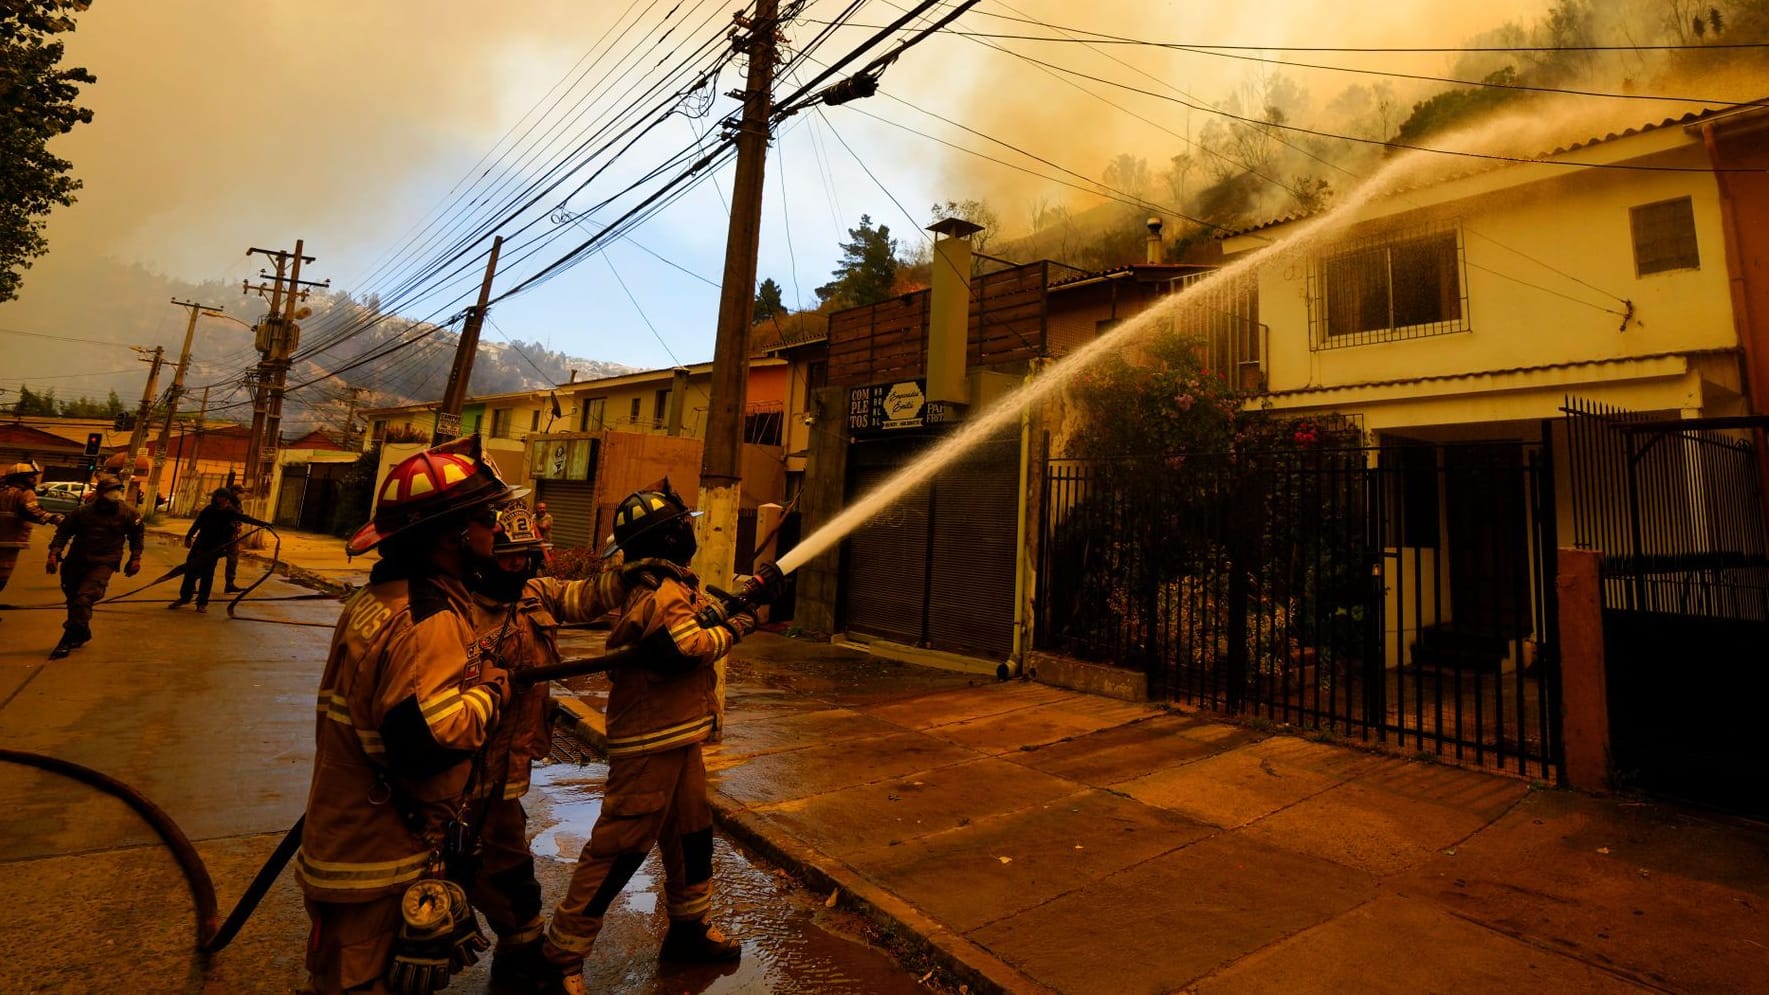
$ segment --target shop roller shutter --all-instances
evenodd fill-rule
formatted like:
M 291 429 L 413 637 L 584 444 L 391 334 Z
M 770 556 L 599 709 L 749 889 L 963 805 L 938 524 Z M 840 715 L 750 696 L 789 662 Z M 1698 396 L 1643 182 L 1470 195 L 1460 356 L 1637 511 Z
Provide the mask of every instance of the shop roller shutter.
M 541 480 L 536 480 L 537 488 L 533 501 L 546 503 L 553 518 L 552 541 L 556 548 L 580 548 L 592 545 L 592 531 L 594 527 L 594 483 L 590 481 Z

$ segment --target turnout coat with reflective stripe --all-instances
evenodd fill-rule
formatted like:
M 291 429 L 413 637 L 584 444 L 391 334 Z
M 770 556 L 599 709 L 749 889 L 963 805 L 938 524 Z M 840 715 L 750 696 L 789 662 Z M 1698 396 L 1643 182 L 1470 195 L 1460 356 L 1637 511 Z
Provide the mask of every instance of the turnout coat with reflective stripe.
M 563 581 L 548 577 L 531 579 L 514 605 L 474 595 L 474 621 L 481 659 L 494 662 L 513 673 L 559 662 L 556 639 L 558 624 L 590 622 L 619 607 L 626 593 L 616 570 L 587 580 Z M 481 798 L 497 787 L 506 799 L 522 798 L 530 786 L 530 763 L 549 754 L 551 747 L 548 682 L 522 687 L 514 685 L 485 755 L 485 783 L 473 793 Z
M 48 524 L 55 516 L 39 507 L 34 490 L 28 487 L 9 485 L 0 485 L 0 548 L 25 549 L 29 543 L 32 524 Z
M 613 627 L 606 645 L 610 651 L 636 645 L 641 646 L 641 664 L 615 668 L 611 673 L 611 689 L 607 709 L 608 756 L 615 758 L 668 751 L 705 740 L 713 729 L 717 710 L 714 662 L 728 653 L 737 638 L 724 625 L 703 629 L 693 616 L 708 603 L 693 572 L 664 560 L 642 560 L 633 565 L 645 568 L 628 592 L 624 611 Z
M 302 845 L 294 860 L 298 880 L 307 896 L 320 901 L 357 902 L 397 893 L 424 873 L 469 781 L 472 754 L 484 744 L 496 721 L 499 703 L 495 690 L 478 685 L 481 666 L 470 626 L 472 604 L 460 582 L 441 576 L 399 577 L 382 561 L 368 585 L 347 600 L 334 635 L 318 697 L 317 746 Z

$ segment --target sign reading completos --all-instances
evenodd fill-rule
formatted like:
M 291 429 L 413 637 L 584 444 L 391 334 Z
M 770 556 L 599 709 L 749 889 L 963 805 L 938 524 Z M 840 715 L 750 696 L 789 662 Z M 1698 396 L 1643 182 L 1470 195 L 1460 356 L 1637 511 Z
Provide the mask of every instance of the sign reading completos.
M 925 380 L 917 379 L 854 388 L 850 390 L 848 425 L 850 431 L 857 434 L 870 434 L 926 427 L 960 420 L 962 409 L 944 402 L 927 400 L 925 393 Z

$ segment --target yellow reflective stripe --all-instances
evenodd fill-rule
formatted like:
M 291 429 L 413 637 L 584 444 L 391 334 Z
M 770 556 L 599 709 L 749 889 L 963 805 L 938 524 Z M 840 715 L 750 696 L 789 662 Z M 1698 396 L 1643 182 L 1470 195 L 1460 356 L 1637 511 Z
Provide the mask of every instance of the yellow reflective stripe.
M 385 746 L 381 734 L 375 731 L 358 729 L 355 731 L 361 746 L 366 754 L 373 756 L 382 756 L 385 752 Z
M 543 924 L 538 917 L 532 922 L 513 932 L 501 935 L 497 938 L 500 942 L 513 946 L 518 946 L 539 940 L 543 934 Z
M 484 687 L 475 687 L 462 694 L 460 699 L 474 711 L 482 723 L 489 723 L 495 715 L 496 709 L 496 702 L 489 690 Z
M 715 645 L 714 654 L 715 658 L 726 655 L 733 644 L 734 638 L 730 630 L 720 626 L 708 631 Z
M 658 751 L 685 745 L 703 739 L 712 729 L 715 722 L 714 716 L 707 716 L 693 722 L 637 736 L 613 738 L 608 739 L 607 753 L 610 757 L 632 755 L 642 752 Z
M 556 912 L 553 918 L 546 928 L 546 936 L 549 943 L 563 951 L 574 954 L 587 954 L 594 942 L 596 935 L 583 936 L 569 932 L 560 926 L 558 915 Z
M 365 890 L 381 888 L 415 880 L 423 874 L 431 860 L 430 853 L 426 852 L 392 860 L 371 862 L 323 861 L 310 857 L 302 848 L 295 856 L 296 873 L 300 878 L 316 887 L 334 890 Z
M 690 618 L 669 629 L 668 632 L 673 639 L 679 642 L 684 636 L 692 633 L 700 628 L 699 623 L 695 620 Z
M 433 727 L 440 721 L 450 716 L 464 707 L 461 692 L 454 690 L 449 690 L 426 701 L 420 703 L 420 711 L 427 724 Z
M 702 895 L 701 897 L 681 903 L 670 902 L 666 904 L 666 915 L 673 920 L 683 920 L 701 917 L 710 910 L 710 895 Z
M 348 724 L 352 723 L 348 707 L 348 702 L 341 694 L 327 689 L 321 689 L 318 695 L 316 710 L 321 714 L 336 721 Z
M 530 786 L 527 780 L 521 780 L 507 782 L 504 787 L 503 800 L 514 800 L 525 796 Z

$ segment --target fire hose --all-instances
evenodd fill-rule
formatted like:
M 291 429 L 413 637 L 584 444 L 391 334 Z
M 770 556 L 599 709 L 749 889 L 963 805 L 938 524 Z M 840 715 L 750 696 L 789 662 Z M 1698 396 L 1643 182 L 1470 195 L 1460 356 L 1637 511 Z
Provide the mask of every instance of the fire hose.
M 143 818 L 170 849 L 184 876 L 197 911 L 197 950 L 204 954 L 215 953 L 229 945 L 274 883 L 302 840 L 304 815 L 291 826 L 224 921 L 220 916 L 214 881 L 196 848 L 167 812 L 131 786 L 103 772 L 67 760 L 28 751 L 0 748 L 0 761 L 28 766 L 77 780 L 121 800 Z M 773 564 L 763 564 L 735 595 L 707 586 L 716 599 L 701 617 L 703 623 L 721 624 L 735 614 L 754 610 L 777 596 L 785 578 Z M 639 662 L 643 647 L 635 645 L 596 657 L 579 658 L 517 671 L 511 679 L 522 686 L 602 672 Z

